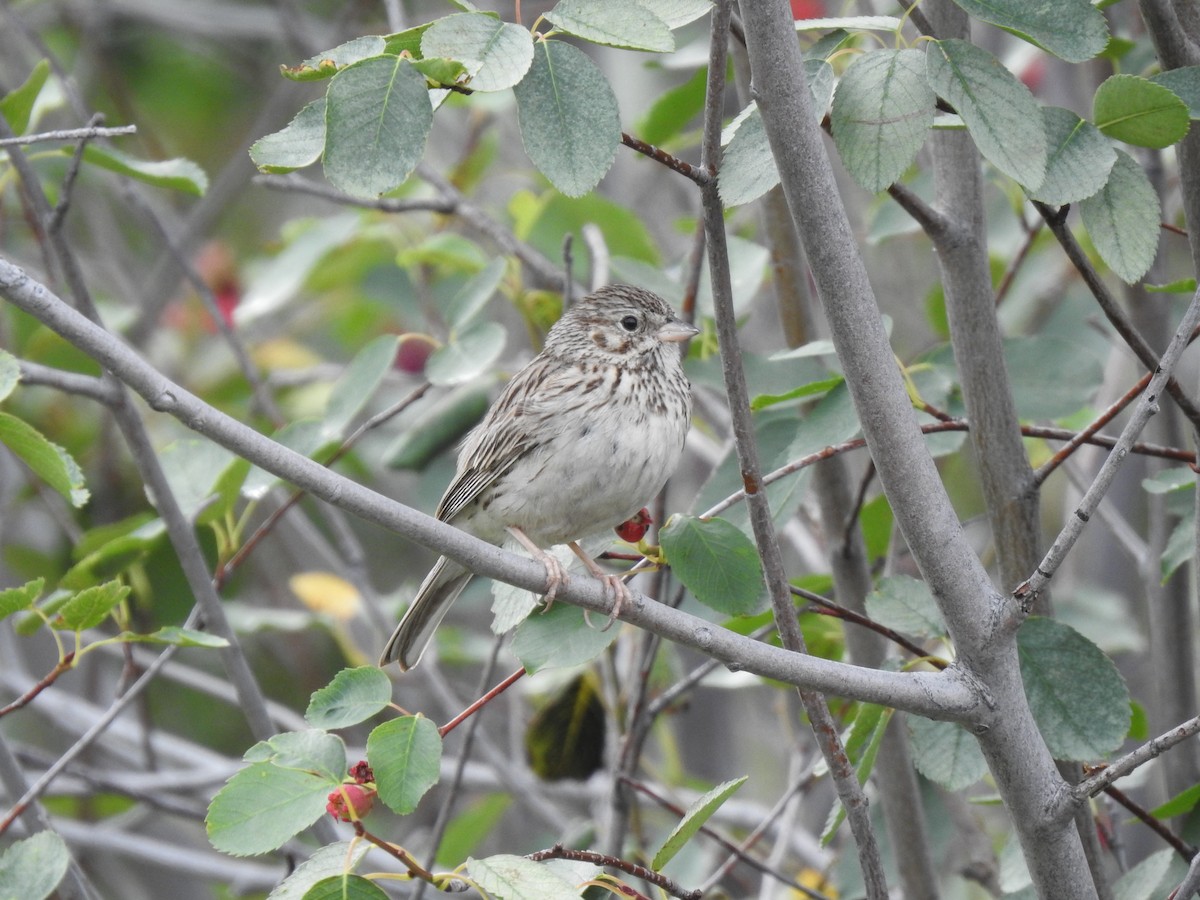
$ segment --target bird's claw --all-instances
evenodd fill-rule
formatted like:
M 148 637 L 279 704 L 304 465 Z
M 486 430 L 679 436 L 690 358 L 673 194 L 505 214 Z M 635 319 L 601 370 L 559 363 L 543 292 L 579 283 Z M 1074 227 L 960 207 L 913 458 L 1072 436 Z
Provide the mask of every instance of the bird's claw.
M 550 610 L 554 602 L 560 587 L 568 580 L 568 576 L 562 565 L 556 557 L 543 551 L 539 558 L 545 569 L 547 578 L 548 586 L 543 598 L 543 607 L 541 611 L 543 615 Z

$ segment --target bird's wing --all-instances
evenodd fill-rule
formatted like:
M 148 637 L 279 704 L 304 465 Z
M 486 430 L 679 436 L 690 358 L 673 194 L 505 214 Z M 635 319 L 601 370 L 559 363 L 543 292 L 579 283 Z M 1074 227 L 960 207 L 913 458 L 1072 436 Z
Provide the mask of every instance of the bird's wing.
M 458 473 L 443 496 L 435 515 L 443 521 L 450 521 L 543 439 L 543 414 L 537 399 L 548 388 L 555 391 L 562 376 L 548 371 L 535 360 L 520 371 L 510 380 L 485 417 L 467 438 L 460 453 Z

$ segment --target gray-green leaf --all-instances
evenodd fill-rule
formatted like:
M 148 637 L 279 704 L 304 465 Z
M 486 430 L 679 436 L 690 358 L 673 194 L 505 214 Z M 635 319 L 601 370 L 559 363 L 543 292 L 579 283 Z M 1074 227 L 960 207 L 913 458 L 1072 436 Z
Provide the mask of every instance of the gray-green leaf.
M 141 160 L 109 147 L 104 147 L 95 143 L 89 143 L 84 147 L 83 160 L 89 164 L 97 166 L 154 186 L 167 188 L 198 196 L 204 195 L 208 186 L 207 174 L 194 162 L 185 158 L 180 158 L 158 161 Z M 62 154 L 68 156 L 74 154 L 74 148 L 62 148 Z
M 963 728 L 955 723 L 930 720 L 911 715 L 906 718 L 912 744 L 912 757 L 917 770 L 925 777 L 952 792 L 960 791 L 977 782 L 987 771 L 986 763 L 976 739 Z
M 674 38 L 666 24 L 643 5 L 633 0 L 560 0 L 544 17 L 561 30 L 595 43 L 627 49 L 670 53 L 675 47 Z
M 1020 668 L 1031 710 L 1050 751 L 1056 759 L 1096 761 L 1119 748 L 1127 733 L 1130 719 L 1130 698 L 1124 682 L 1113 664 L 1096 645 L 1068 626 L 1051 619 L 1034 617 L 1026 621 L 1018 633 Z
M 846 70 L 834 94 L 831 116 L 832 133 L 842 159 L 851 175 L 860 186 L 873 193 L 880 191 L 898 179 L 914 160 L 933 122 L 935 97 L 925 77 L 925 62 L 919 50 L 878 50 L 859 56 Z
M 46 830 L 15 842 L 0 854 L 0 896 L 30 900 L 43 900 L 53 892 L 66 873 L 70 859 L 69 852 L 64 841 L 56 832 Z
M 1089 0 L 1057 0 L 1047 3 L 999 3 L 986 0 L 955 0 L 956 4 L 973 17 L 1002 28 L 1044 49 L 1069 62 L 1082 62 L 1092 58 L 1104 50 L 1109 34 L 1104 14 Z
M 384 709 L 391 701 L 391 679 L 377 666 L 363 666 L 340 670 L 329 684 L 313 693 L 304 716 L 313 728 L 328 729 L 342 728 L 362 722 Z
M 1081 218 L 1102 258 L 1116 274 L 1128 283 L 1135 283 L 1148 271 L 1157 253 L 1161 216 L 1161 208 L 1158 196 L 1142 168 L 1125 152 L 1117 151 L 1118 155 L 1105 186 L 1098 192 L 1080 203 Z
M 1096 127 L 1069 110 L 1058 107 L 1044 107 L 1042 111 L 1049 153 L 1045 179 L 1033 196 L 1037 199 L 1049 204 L 1058 205 L 1073 203 L 1093 195 L 1105 185 L 1116 159 L 1116 150 Z
M 528 672 L 532 673 L 548 668 L 558 668 L 579 666 L 598 656 L 615 640 L 620 630 L 617 626 L 604 630 L 603 616 L 592 615 L 590 625 L 581 608 L 558 602 L 544 613 L 535 612 L 524 619 L 515 632 L 511 649 Z
M 881 624 L 916 637 L 936 636 L 945 634 L 945 627 L 940 612 L 928 587 L 924 582 L 905 575 L 883 577 L 876 588 L 865 599 L 866 610 L 870 617 Z
M 1044 177 L 1046 164 L 1046 143 L 1039 109 L 1030 91 L 988 52 L 966 41 L 946 40 L 930 42 L 927 54 L 927 73 L 931 87 L 956 110 L 971 134 L 981 154 L 998 169 L 1032 191 L 1040 187 Z
M 527 154 L 540 171 L 563 193 L 578 198 L 594 188 L 612 164 L 621 138 L 620 123 L 616 99 L 605 76 L 579 49 L 559 41 L 540 41 L 535 48 L 534 62 L 520 83 L 514 88 L 523 143 Z
M 500 854 L 482 859 L 468 859 L 467 870 L 478 887 L 497 900 L 523 900 L 528 897 L 540 900 L 578 900 L 581 891 L 546 864 L 518 856 Z
M 758 610 L 763 590 L 763 577 L 760 560 L 755 545 L 742 531 L 728 521 L 719 518 L 707 519 L 679 515 L 672 517 L 660 533 L 662 548 L 675 575 L 701 603 L 726 615 L 747 615 Z
M 432 108 L 424 76 L 407 61 L 393 56 L 379 56 L 353 64 L 342 70 L 332 79 L 327 95 L 324 170 L 331 183 L 350 194 L 361 197 L 374 197 L 393 190 L 404 182 L 422 157 L 432 122 Z
M 260 138 L 251 146 L 249 152 L 253 162 L 262 171 L 272 173 L 285 173 L 308 166 L 319 160 L 324 149 L 326 130 L 325 126 L 326 98 L 322 97 L 305 105 L 284 129 Z
M 432 384 L 442 386 L 458 385 L 469 381 L 487 371 L 499 357 L 507 338 L 506 330 L 498 323 L 490 321 L 477 321 L 451 334 L 449 342 L 431 354 L 425 366 L 425 375 Z
M 477 91 L 497 91 L 512 87 L 522 79 L 533 61 L 533 40 L 528 30 L 512 23 L 507 23 L 489 14 L 475 13 L 458 13 L 436 20 L 421 35 L 421 53 L 427 57 L 446 57 L 462 61 L 471 77 L 468 87 Z
M 718 785 L 695 800 L 688 808 L 680 821 L 668 836 L 654 856 L 651 867 L 659 872 L 699 830 L 730 796 L 739 789 L 749 776 L 743 776 Z

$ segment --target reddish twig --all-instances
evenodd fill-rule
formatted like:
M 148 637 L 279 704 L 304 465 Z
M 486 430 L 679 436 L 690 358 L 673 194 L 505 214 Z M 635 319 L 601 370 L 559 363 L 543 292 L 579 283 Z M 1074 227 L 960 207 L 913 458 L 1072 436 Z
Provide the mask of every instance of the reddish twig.
M 24 707 L 29 703 L 39 694 L 48 687 L 70 668 L 75 657 L 75 651 L 70 651 L 55 666 L 55 667 L 25 693 L 0 709 L 0 717 Z
M 924 649 L 895 630 L 881 624 L 868 617 L 802 588 L 791 586 L 792 594 L 819 606 L 812 612 L 838 618 L 859 625 L 875 632 L 906 650 L 918 658 L 926 661 L 939 670 L 945 669 L 949 664 L 943 659 L 929 655 Z
M 1158 835 L 1169 845 L 1186 861 L 1190 861 L 1197 853 L 1196 849 L 1185 842 L 1165 825 L 1118 788 L 1110 785 L 1104 789 L 1105 793 L 1126 809 Z
M 530 854 L 526 857 L 537 862 L 552 859 L 563 859 L 590 863 L 601 867 L 614 868 L 653 884 L 681 900 L 701 900 L 701 892 L 697 890 L 687 890 L 666 876 L 632 862 L 597 852 L 577 850 L 565 847 L 560 842 L 547 849 Z
M 525 668 L 520 668 L 508 676 L 482 696 L 473 702 L 456 716 L 438 729 L 439 736 L 443 737 L 496 697 L 505 691 L 526 674 Z
M 436 885 L 435 875 L 431 872 L 425 869 L 401 848 L 388 842 L 366 830 L 361 821 L 354 821 L 353 826 L 354 830 L 357 835 L 383 850 L 403 864 L 408 870 L 410 874 L 422 880 Z
M 699 167 L 692 165 L 653 145 L 622 132 L 621 138 L 622 144 L 646 156 L 683 175 L 699 185 L 707 184 L 713 177 L 710 173 Z
M 1027 257 L 1034 243 L 1044 224 L 1044 220 L 1038 220 L 1032 227 L 1024 222 L 1024 216 L 1022 216 L 1022 224 L 1025 230 L 1025 238 L 1017 253 L 1004 272 L 995 290 L 995 303 L 997 307 L 1003 302 L 1016 276 Z

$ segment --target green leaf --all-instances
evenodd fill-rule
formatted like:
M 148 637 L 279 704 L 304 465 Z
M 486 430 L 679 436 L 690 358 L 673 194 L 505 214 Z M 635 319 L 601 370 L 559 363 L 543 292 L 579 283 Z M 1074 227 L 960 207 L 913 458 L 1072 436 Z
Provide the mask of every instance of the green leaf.
M 371 846 L 368 842 L 359 840 L 354 842 L 344 841 L 327 845 L 318 849 L 272 890 L 266 900 L 302 900 L 309 888 L 328 877 L 353 869 Z
M 682 84 L 668 90 L 658 97 L 637 124 L 637 136 L 652 145 L 661 145 L 675 136 L 702 112 L 707 89 L 707 66 L 701 66 L 692 77 Z
M 793 22 L 797 32 L 812 31 L 825 31 L 843 29 L 850 31 L 868 31 L 899 32 L 904 22 L 897 16 L 850 16 L 797 19 Z
M 614 258 L 631 257 L 662 270 L 661 255 L 644 221 L 634 212 L 595 193 L 576 198 L 567 197 L 555 190 L 547 190 L 537 198 L 527 192 L 520 192 L 509 205 L 518 237 L 534 244 L 553 258 L 561 253 L 565 233 L 571 232 L 578 248 L 583 244 L 583 229 L 589 225 L 600 228 L 609 251 Z
M 229 497 L 222 498 L 215 488 L 221 476 L 236 459 L 232 452 L 211 441 L 201 438 L 183 438 L 165 447 L 159 454 L 160 463 L 173 495 L 184 515 L 190 520 L 211 521 L 214 516 L 225 512 L 216 501 L 223 499 L 228 503 Z
M 707 14 L 712 8 L 712 0 L 637 0 L 638 4 L 648 10 L 655 16 L 666 24 L 672 30 L 687 24 Z
M 1165 494 L 1187 489 L 1192 489 L 1196 486 L 1197 474 L 1189 467 L 1180 466 L 1161 470 L 1149 477 L 1143 479 L 1141 483 L 1144 490 L 1153 494 Z
M 412 58 L 421 58 L 421 46 L 424 33 L 437 22 L 427 23 L 385 36 L 385 53 L 389 55 L 400 56 L 407 52 Z M 489 14 L 493 19 L 499 19 L 496 15 Z
M 1033 195 L 1037 199 L 1053 205 L 1062 205 L 1075 202 L 1091 196 L 1104 187 L 1117 157 L 1116 151 L 1095 126 L 1082 119 L 1069 110 L 1058 107 L 1043 107 L 1042 112 L 1049 153 L 1045 179 Z
M 402 815 L 412 812 L 423 795 L 439 780 L 442 746 L 441 738 L 433 722 L 421 716 L 406 716 L 385 723 L 372 730 L 367 741 L 367 757 L 375 776 L 380 799 L 393 811 Z
M 1004 340 L 1005 362 L 1019 416 L 1026 420 L 1060 419 L 1071 415 L 1087 405 L 1102 384 L 1105 361 L 1082 344 L 1048 335 L 1011 338 Z
M 779 176 L 757 105 L 752 102 L 722 131 L 722 141 L 724 148 L 720 170 L 719 189 L 723 204 L 728 207 L 746 204 L 756 199 L 779 183 Z M 823 59 L 806 59 L 804 63 L 806 78 L 812 95 L 814 113 L 818 120 L 823 118 L 834 91 L 833 68 Z
M 45 585 L 45 578 L 38 578 L 21 586 L 0 590 L 0 620 L 19 612 L 32 609 L 36 600 L 40 597 Z
M 738 790 L 749 776 L 743 776 L 737 779 L 727 781 L 715 787 L 691 803 L 680 821 L 668 836 L 655 854 L 650 867 L 659 872 L 685 845 L 732 794 Z
M 355 874 L 344 873 L 327 877 L 313 885 L 303 896 L 303 900 L 388 900 L 389 896 L 371 880 Z
M 507 332 L 500 323 L 489 321 L 478 321 L 457 332 L 452 333 L 447 344 L 435 351 L 429 358 L 425 367 L 425 375 L 432 384 L 440 386 L 451 386 L 470 381 L 488 371 L 500 356 L 507 338 Z
M 80 631 L 95 627 L 107 618 L 112 609 L 124 600 L 130 593 L 130 587 L 115 581 L 110 582 L 87 589 L 73 596 L 60 608 L 58 616 L 61 621 L 61 626 L 69 630 Z
M 928 587 L 924 582 L 906 575 L 882 577 L 875 589 L 865 599 L 867 614 L 878 623 L 915 637 L 942 636 L 946 630 L 938 607 Z
M 672 52 L 675 48 L 674 38 L 666 24 L 649 10 L 634 0 L 560 0 L 551 10 L 545 13 L 545 18 L 561 30 L 594 43 L 626 49 L 656 52 Z
M 884 735 L 895 710 L 871 704 L 860 704 L 857 710 L 848 735 L 844 741 L 846 755 L 853 765 L 859 784 L 865 784 L 871 773 Z M 845 818 L 845 810 L 839 800 L 832 807 L 820 840 L 824 846 L 829 843 Z
M 276 849 L 317 820 L 324 811 L 328 793 L 336 788 L 342 779 L 333 780 L 300 769 L 279 767 L 269 762 L 256 762 L 234 774 L 210 802 L 205 822 L 209 840 L 216 849 L 234 856 L 246 856 L 266 853 Z
M 123 533 L 121 528 L 113 532 L 106 528 L 94 537 L 102 538 L 110 534 L 116 535 L 103 544 L 87 538 L 94 536 L 91 531 L 72 551 L 77 555 L 83 551 L 83 557 L 60 578 L 59 587 L 78 590 L 119 575 L 144 558 L 165 536 L 165 526 L 161 519 L 151 517 Z
M 393 369 L 399 344 L 399 336 L 392 334 L 384 334 L 373 339 L 358 353 L 332 387 L 327 403 L 323 425 L 327 438 L 332 440 L 342 438 L 346 430 L 367 404 L 385 378 Z
M 474 91 L 499 91 L 512 87 L 521 81 L 533 62 L 533 41 L 530 32 L 516 24 L 504 22 L 491 14 L 473 13 L 458 13 L 438 19 L 429 25 L 420 39 L 421 53 L 427 57 L 447 57 L 461 61 L 465 65 L 470 78 L 468 85 Z
M 965 40 L 931 41 L 927 53 L 927 70 L 930 86 L 955 109 L 971 134 L 980 152 L 992 165 L 1031 191 L 1035 191 L 1043 181 L 1046 165 L 1046 143 L 1040 111 L 1030 91 L 988 52 Z
M 326 133 L 325 121 L 326 111 L 326 98 L 322 97 L 305 105 L 287 125 L 279 131 L 262 137 L 251 146 L 249 152 L 252 160 L 259 170 L 271 173 L 286 173 L 311 165 L 320 159 L 324 149 Z
M 1022 676 L 1032 712 L 1051 752 L 1056 759 L 1095 761 L 1122 746 L 1130 719 L 1130 702 L 1127 689 L 1115 666 L 1094 644 L 1070 627 L 1051 619 L 1032 616 L 1018 631 L 1018 649 Z
M 18 358 L 0 348 L 0 402 L 9 397 L 20 381 L 20 364 Z
M 790 460 L 802 457 L 848 440 L 859 433 L 860 427 L 848 387 L 844 381 L 829 390 L 804 416 L 795 428 L 793 437 L 786 452 L 786 457 Z
M 923 144 L 933 122 L 936 99 L 926 80 L 924 55 L 918 50 L 877 50 L 856 57 L 842 77 L 834 95 L 831 116 L 832 133 L 843 162 L 856 182 L 871 193 L 879 192 L 897 180 L 912 163 Z
M 330 183 L 356 197 L 377 197 L 398 187 L 406 180 L 422 157 L 432 122 L 432 108 L 424 76 L 413 68 L 409 61 L 391 56 L 379 56 L 347 66 L 333 78 L 327 93 L 324 171 Z
M 383 452 L 382 458 L 389 468 L 423 470 L 431 461 L 447 449 L 455 445 L 485 415 L 490 399 L 488 391 L 476 385 L 469 384 L 454 390 L 437 399 L 420 413 L 390 447 Z
M 165 626 L 150 634 L 123 633 L 119 636 L 122 642 L 133 643 L 150 643 L 197 648 L 217 649 L 230 646 L 228 640 L 219 636 L 200 631 L 173 626 Z
M 386 52 L 386 41 L 381 35 L 367 35 L 350 40 L 334 48 L 315 55 L 294 67 L 281 66 L 281 74 L 294 81 L 312 81 L 331 77 L 341 69 L 356 62 L 381 55 Z
M 1187 277 L 1168 283 L 1155 285 L 1149 284 L 1143 284 L 1143 288 L 1149 293 L 1169 293 L 1190 295 L 1196 292 L 1197 286 L 1197 280 L 1193 277 Z
M 1167 88 L 1177 95 L 1187 105 L 1191 120 L 1200 118 L 1200 66 L 1187 66 L 1158 73 L 1150 78 L 1152 82 Z
M 963 728 L 951 722 L 935 721 L 910 715 L 906 718 L 911 740 L 913 761 L 917 769 L 923 776 L 951 792 L 958 792 L 978 782 L 987 773 L 987 765 L 976 739 Z
M 39 432 L 23 420 L 9 414 L 0 412 L 0 441 L 19 458 L 40 478 L 77 508 L 86 504 L 90 495 L 84 484 L 84 478 L 78 465 L 65 449 L 49 441 Z
M 360 723 L 387 707 L 391 701 L 392 689 L 390 678 L 375 665 L 343 669 L 324 687 L 313 693 L 304 717 L 314 728 L 332 730 Z
M 66 873 L 70 860 L 70 854 L 64 841 L 57 833 L 47 830 L 14 842 L 0 854 L 0 896 L 14 900 L 43 900 L 51 895 Z
M 1080 203 L 1081 218 L 1098 252 L 1111 269 L 1127 283 L 1135 283 L 1148 271 L 1157 253 L 1161 216 L 1161 208 L 1158 196 L 1142 168 L 1126 153 L 1118 151 L 1117 159 L 1103 189 Z
M 1190 813 L 1200 801 L 1200 784 L 1195 784 L 1176 795 L 1165 803 L 1154 809 L 1150 813 L 1155 819 L 1170 819 Z
M 1164 892 L 1169 893 L 1173 883 L 1164 884 L 1164 879 L 1167 875 L 1175 851 L 1170 848 L 1165 848 L 1144 859 L 1137 865 L 1123 874 L 1112 887 L 1113 900 L 1148 900 L 1152 897 L 1164 896 Z
M 572 197 L 581 196 L 594 188 L 611 166 L 622 136 L 616 99 L 605 76 L 580 50 L 566 43 L 551 40 L 539 42 L 535 49 L 534 61 L 522 81 L 515 86 L 519 124 L 526 153 L 541 172 L 563 193 Z
M 1109 35 L 1104 14 L 1089 0 L 1055 0 L 1049 3 L 998 3 L 993 0 L 955 0 L 956 4 L 973 17 L 997 26 L 1042 48 L 1069 62 L 1084 62 L 1104 51 Z
M 203 169 L 193 161 L 183 158 L 155 161 L 140 160 L 114 149 L 93 143 L 85 145 L 83 156 L 85 162 L 153 186 L 166 188 L 201 197 L 208 188 L 208 178 Z M 59 151 L 65 156 L 72 156 L 75 149 L 68 147 Z
M 8 123 L 13 133 L 18 136 L 24 135 L 29 124 L 36 101 L 48 79 L 51 70 L 49 60 L 43 59 L 38 62 L 23 83 L 0 98 L 0 113 Z
M 1161 149 L 1176 143 L 1186 135 L 1190 125 L 1190 117 L 1187 104 L 1169 88 L 1141 77 L 1132 75 L 1114 75 L 1105 80 L 1096 91 L 1093 100 L 1093 119 L 1099 130 L 1109 137 L 1138 146 Z
M 304 731 L 280 733 L 251 747 L 244 755 L 246 762 L 269 762 L 281 768 L 298 770 L 319 776 L 336 785 L 341 783 L 346 771 L 346 756 L 344 744 L 340 738 L 321 730 L 312 729 Z
M 485 795 L 465 808 L 448 823 L 442 840 L 438 848 L 437 865 L 444 867 L 451 867 L 472 854 L 478 846 L 492 834 L 504 814 L 514 801 L 511 795 L 504 793 L 493 793 Z
M 756 412 L 778 404 L 806 398 L 826 393 L 844 382 L 844 377 L 840 375 L 834 375 L 804 385 L 782 394 L 769 394 L 755 396 L 751 402 L 751 409 Z
M 531 897 L 540 900 L 579 900 L 580 892 L 573 884 L 558 874 L 548 865 L 519 856 L 501 854 L 481 859 L 470 858 L 467 863 L 467 871 L 478 887 L 497 900 L 526 900 Z
M 549 668 L 574 667 L 594 659 L 616 639 L 620 629 L 615 626 L 603 631 L 603 618 L 592 615 L 592 626 L 586 622 L 583 609 L 559 602 L 545 612 L 530 615 L 522 621 L 513 638 L 511 649 L 528 672 L 532 673 Z
M 726 520 L 718 518 L 705 520 L 689 516 L 678 515 L 672 517 L 659 535 L 663 550 L 674 574 L 700 602 L 725 615 L 748 615 L 760 609 L 764 585 L 761 563 L 755 545 L 742 531 Z
M 457 60 L 441 57 L 426 58 L 410 60 L 411 66 L 425 76 L 429 87 L 436 88 L 446 86 L 463 85 L 468 79 L 468 71 L 466 66 Z
M 1166 583 L 1178 570 L 1181 566 L 1190 561 L 1195 551 L 1195 519 L 1194 514 L 1183 517 L 1178 523 L 1173 530 L 1161 555 L 1160 563 L 1161 583 Z
M 507 261 L 502 257 L 493 260 L 481 271 L 464 284 L 446 306 L 443 312 L 446 320 L 452 330 L 460 329 L 470 324 L 486 306 L 499 288 L 507 269 Z

